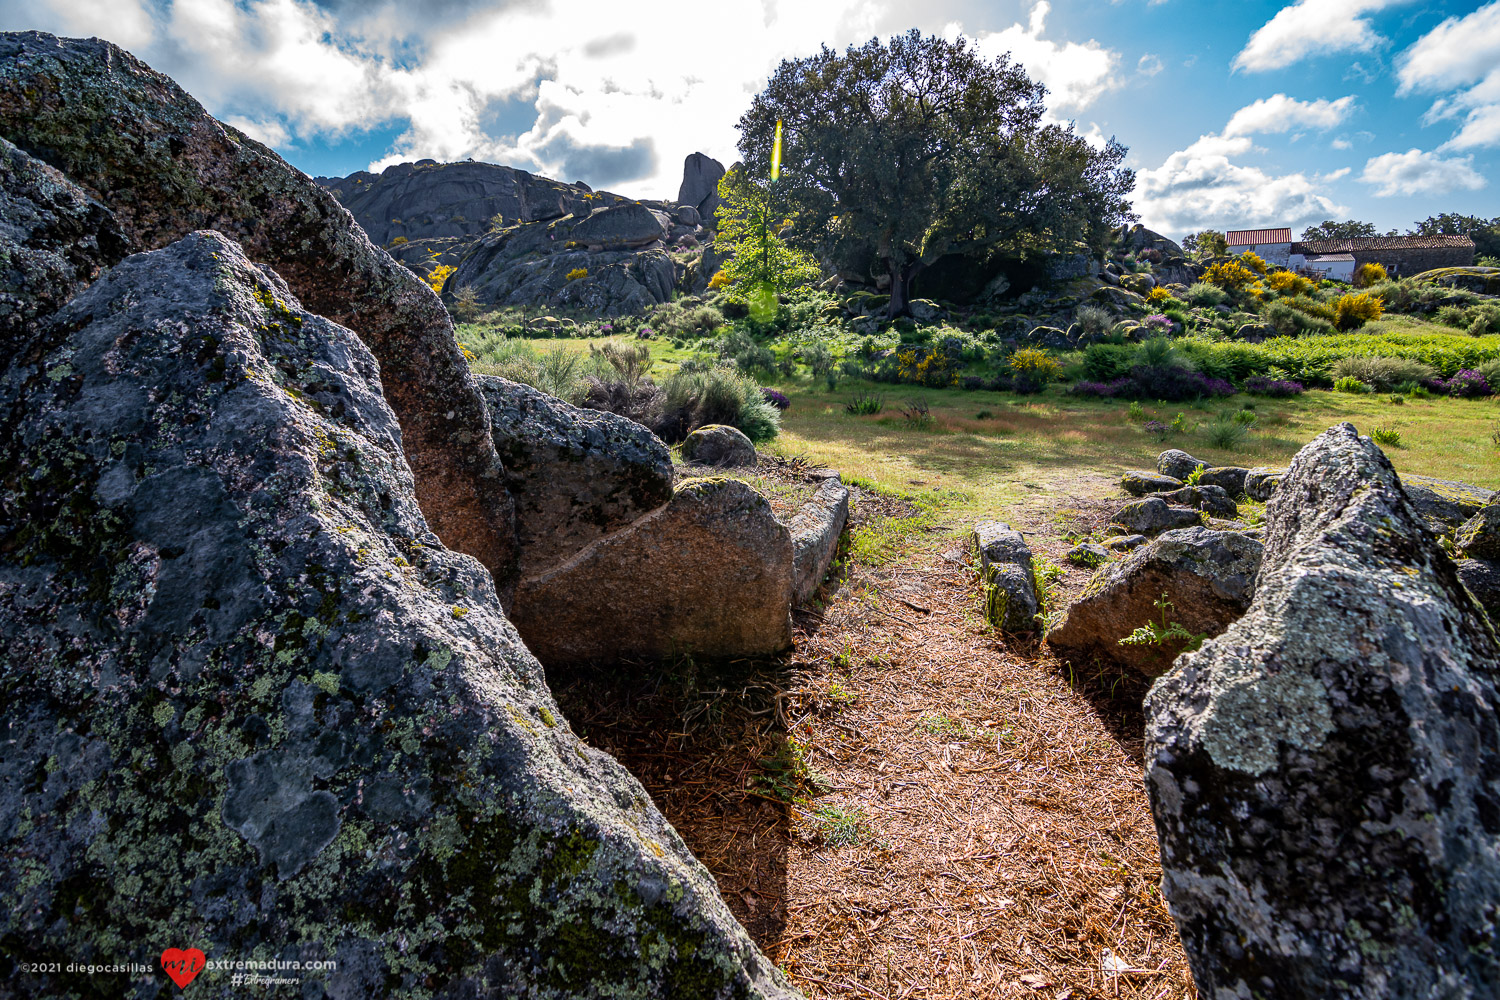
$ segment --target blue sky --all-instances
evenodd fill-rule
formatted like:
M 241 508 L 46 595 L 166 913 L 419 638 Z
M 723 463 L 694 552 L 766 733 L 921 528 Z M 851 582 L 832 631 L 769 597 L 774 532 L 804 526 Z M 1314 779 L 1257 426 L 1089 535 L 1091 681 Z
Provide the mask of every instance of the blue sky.
M 1099 141 L 1113 135 L 1128 146 L 1139 178 L 1135 204 L 1145 223 L 1175 237 L 1199 228 L 1302 227 L 1325 218 L 1358 218 L 1387 231 L 1444 211 L 1500 217 L 1500 0 L 1489 3 L 1311 0 L 1288 3 L 1211 3 L 1174 0 L 971 2 L 964 0 L 776 0 L 623 4 L 615 0 L 93 0 L 0 0 L 0 27 L 109 37 L 175 78 L 218 116 L 270 144 L 311 174 L 343 174 L 419 158 L 492 160 L 638 197 L 674 197 L 684 156 L 697 149 L 732 162 L 737 118 L 779 61 L 912 28 L 972 39 L 988 55 L 1009 52 L 1050 88 L 1049 112 Z

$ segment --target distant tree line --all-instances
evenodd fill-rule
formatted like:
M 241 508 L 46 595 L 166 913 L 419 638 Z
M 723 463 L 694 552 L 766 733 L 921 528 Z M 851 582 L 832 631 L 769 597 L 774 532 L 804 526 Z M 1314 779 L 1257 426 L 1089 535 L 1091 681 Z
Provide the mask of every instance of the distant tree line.
M 1344 221 L 1326 220 L 1305 229 L 1300 237 L 1301 241 L 1327 241 L 1384 236 L 1468 235 L 1475 241 L 1477 261 L 1485 261 L 1500 267 L 1500 217 L 1489 219 L 1456 213 L 1443 213 L 1425 219 L 1403 233 L 1394 228 L 1381 234 L 1373 224 L 1352 219 Z M 1188 234 L 1182 242 L 1183 249 L 1191 256 L 1205 258 L 1224 255 L 1229 251 L 1224 233 L 1210 229 Z

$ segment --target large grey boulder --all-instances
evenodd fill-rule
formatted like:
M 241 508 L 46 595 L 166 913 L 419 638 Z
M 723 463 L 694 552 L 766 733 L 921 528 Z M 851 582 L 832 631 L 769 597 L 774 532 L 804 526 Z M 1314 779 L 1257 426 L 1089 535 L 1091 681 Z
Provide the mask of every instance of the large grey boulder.
M 1433 532 L 1443 534 L 1453 532 L 1498 498 L 1496 492 L 1469 484 L 1417 475 L 1401 476 L 1402 485 L 1410 501 Z
M 1163 673 L 1185 645 L 1181 640 L 1162 645 L 1119 645 L 1119 641 L 1150 622 L 1161 624 L 1165 613 L 1155 603 L 1165 597 L 1173 606 L 1165 611 L 1166 622 L 1177 622 L 1193 635 L 1217 635 L 1243 614 L 1249 606 L 1262 551 L 1261 543 L 1236 532 L 1194 527 L 1169 532 L 1096 573 L 1078 599 L 1069 608 L 1065 620 L 1047 634 L 1046 641 L 1053 646 L 1124 663 L 1151 677 Z
M 52 313 L 128 252 L 128 241 L 111 213 L 63 174 L 0 137 L 0 359 L 13 357 L 30 346 L 38 321 Z
M 1132 470 L 1124 473 L 1121 479 L 1121 486 L 1128 493 L 1137 497 L 1174 491 L 1183 486 L 1182 480 L 1155 472 Z
M 501 611 L 490 575 L 478 561 L 445 548 L 423 518 L 375 357 L 353 332 L 304 310 L 287 285 L 217 233 L 196 233 L 167 248 L 127 259 L 57 313 L 36 353 L 0 373 L 0 639 L 5 651 L 0 730 L 0 936 L 8 956 L 68 956 L 79 961 L 154 965 L 163 946 L 199 947 L 210 960 L 336 961 L 337 972 L 301 972 L 301 996 L 369 997 L 791 996 L 724 905 L 713 881 L 624 768 L 571 733 L 530 654 Z M 8 996 L 91 996 L 103 989 L 42 965 L 11 965 Z M 180 995 L 165 976 L 117 977 L 109 992 L 145 999 Z M 206 970 L 192 982 L 193 996 L 243 997 L 228 971 Z
M 1002 522 L 979 522 L 973 530 L 970 538 L 985 599 L 986 617 L 998 629 L 1009 632 L 1035 632 L 1041 628 L 1040 616 L 1042 609 L 1036 590 L 1032 554 L 1021 533 Z
M 1269 506 L 1266 549 L 1253 603 L 1241 619 L 1158 681 L 1147 698 L 1147 783 L 1162 849 L 1163 887 L 1202 997 L 1478 998 L 1495 996 L 1500 986 L 1500 954 L 1491 944 L 1500 898 L 1500 729 L 1500 653 L 1493 633 L 1415 509 L 1383 452 L 1346 422 L 1324 433 L 1300 452 Z
M 1184 486 L 1174 491 L 1156 494 L 1162 501 L 1170 505 L 1195 508 L 1215 517 L 1232 519 L 1239 515 L 1238 507 L 1223 487 L 1209 485 L 1197 485 L 1195 486 Z
M 1159 454 L 1157 462 L 1157 470 L 1160 474 L 1173 477 L 1185 481 L 1195 470 L 1201 466 L 1206 470 L 1212 468 L 1211 464 L 1198 459 L 1179 449 L 1169 449 Z
M 1459 527 L 1454 538 L 1454 552 L 1460 558 L 1500 560 L 1500 503 L 1492 503 L 1483 508 Z
M 1154 495 L 1125 505 L 1112 515 L 1110 522 L 1123 528 L 1129 533 L 1153 536 L 1165 531 L 1203 524 L 1203 515 L 1197 508 L 1171 505 L 1160 497 Z
M 719 204 L 718 185 L 726 171 L 722 164 L 702 153 L 696 151 L 685 158 L 683 173 L 677 200 L 680 204 L 694 207 L 708 226 L 713 227 L 714 214 Z
M 835 474 L 822 481 L 812 498 L 802 506 L 789 522 L 793 551 L 793 604 L 800 605 L 806 603 L 818 589 L 827 573 L 838 547 L 839 541 L 847 521 L 850 495 L 848 487 Z
M 561 565 L 521 581 L 511 617 L 527 644 L 544 663 L 613 663 L 623 659 L 658 659 L 681 654 L 726 657 L 775 654 L 791 645 L 790 611 L 793 594 L 793 547 L 788 527 L 776 519 L 766 499 L 740 480 L 699 478 L 678 485 L 668 505 L 593 543 Z
M 515 498 L 521 576 L 532 576 L 565 560 L 595 540 L 665 505 L 672 498 L 673 474 L 670 451 L 649 429 L 614 413 L 578 408 L 534 388 L 483 374 L 476 378 L 489 408 L 494 441 L 505 465 L 507 486 Z
M 572 227 L 568 236 L 574 241 L 605 249 L 616 249 L 648 245 L 667 236 L 669 223 L 645 206 L 638 203 L 628 203 L 596 212 Z
M 1468 558 L 1459 558 L 1456 563 L 1459 578 L 1465 587 L 1487 614 L 1495 627 L 1500 628 L 1500 563 L 1495 560 Z
M 449 315 L 428 285 L 376 247 L 332 195 L 266 147 L 216 120 L 175 83 L 120 48 L 100 39 L 62 39 L 39 32 L 0 32 L 0 136 L 57 169 L 112 211 L 125 237 L 141 250 L 162 247 L 200 229 L 215 229 L 238 241 L 252 259 L 273 266 L 308 309 L 353 330 L 378 358 L 387 400 L 401 422 L 403 450 L 415 475 L 418 498 L 428 522 L 448 547 L 476 556 L 495 575 L 503 596 L 513 582 L 516 547 L 513 507 L 489 433 L 485 408 L 454 335 Z
M 698 464 L 720 467 L 754 467 L 759 459 L 754 445 L 742 431 L 732 426 L 720 424 L 707 424 L 696 429 L 683 440 L 681 449 L 684 460 Z
M 1249 473 L 1248 469 L 1236 467 L 1218 467 L 1206 470 L 1200 475 L 1197 485 L 1201 487 L 1213 486 L 1223 489 L 1230 498 L 1236 498 L 1245 492 L 1246 480 Z

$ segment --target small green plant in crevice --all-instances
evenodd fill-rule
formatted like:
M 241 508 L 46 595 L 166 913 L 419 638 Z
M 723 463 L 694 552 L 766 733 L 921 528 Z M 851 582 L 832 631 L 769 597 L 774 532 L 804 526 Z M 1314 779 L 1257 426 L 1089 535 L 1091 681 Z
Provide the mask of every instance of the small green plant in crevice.
M 1388 427 L 1380 427 L 1372 429 L 1370 436 L 1375 443 L 1384 446 L 1401 447 L 1401 433 L 1399 429 Z
M 1040 617 L 1043 632 L 1048 631 L 1061 620 L 1064 610 L 1060 599 L 1061 581 L 1066 576 L 1066 569 L 1044 556 L 1036 555 L 1033 559 L 1033 584 L 1038 601 L 1042 609 Z
M 873 392 L 861 391 L 856 393 L 844 406 L 846 412 L 852 415 L 861 416 L 879 414 L 883 409 L 885 400 L 879 395 Z
M 1186 485 L 1195 486 L 1199 484 L 1202 476 L 1206 469 L 1205 465 L 1200 463 L 1190 472 L 1184 481 Z
M 1207 633 L 1193 634 L 1179 623 L 1168 621 L 1168 612 L 1175 607 L 1164 592 L 1153 605 L 1161 611 L 1161 623 L 1151 621 L 1133 630 L 1129 636 L 1118 640 L 1118 644 L 1124 646 L 1154 646 L 1166 651 L 1171 648 L 1174 653 L 1196 650 L 1207 637 Z
M 820 806 L 808 816 L 806 820 L 809 832 L 826 846 L 832 848 L 855 846 L 874 839 L 868 816 L 861 810 L 828 804 Z

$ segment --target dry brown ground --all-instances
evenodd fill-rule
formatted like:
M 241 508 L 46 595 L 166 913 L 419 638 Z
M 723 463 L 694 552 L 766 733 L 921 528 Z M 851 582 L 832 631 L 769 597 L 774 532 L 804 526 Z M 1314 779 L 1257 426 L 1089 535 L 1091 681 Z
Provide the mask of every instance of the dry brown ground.
M 1141 774 L 1142 681 L 1093 669 L 1084 677 L 1033 642 L 1007 642 L 980 618 L 974 580 L 959 549 L 939 554 L 935 547 L 883 567 L 844 566 L 843 578 L 825 588 L 822 609 L 798 613 L 796 650 L 782 661 L 700 665 L 689 661 L 610 674 L 553 672 L 553 688 L 577 731 L 630 767 L 717 880 L 729 904 L 763 949 L 809 997 L 1072 997 L 1178 998 L 1195 996 L 1184 956 L 1158 892 L 1159 857 Z M 1081 499 L 1037 509 L 1035 547 L 1060 557 L 1062 529 L 1088 530 L 1102 510 L 1097 502 Z M 860 515 L 900 513 L 885 498 L 864 496 Z M 1064 582 L 1074 591 L 1088 575 L 1076 570 Z

